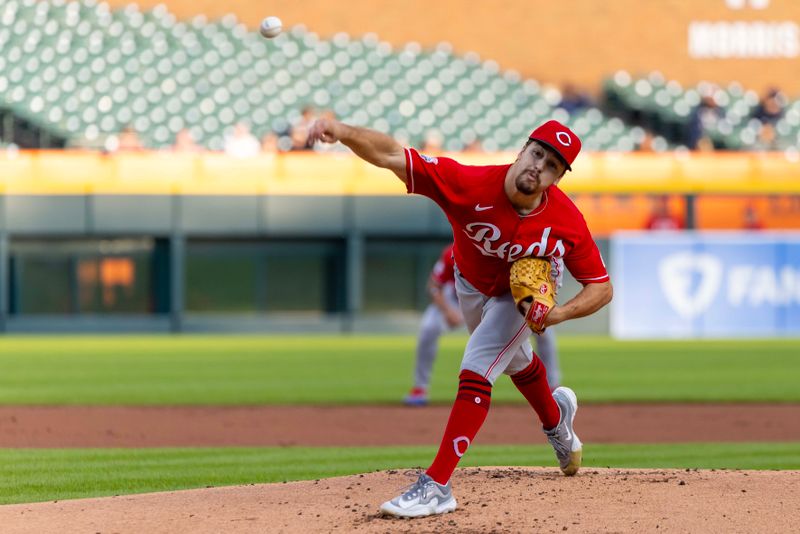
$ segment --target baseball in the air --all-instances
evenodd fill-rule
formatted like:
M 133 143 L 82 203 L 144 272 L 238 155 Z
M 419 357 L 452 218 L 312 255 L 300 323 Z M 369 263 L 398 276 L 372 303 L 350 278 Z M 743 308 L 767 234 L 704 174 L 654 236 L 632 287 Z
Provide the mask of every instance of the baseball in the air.
M 266 38 L 274 38 L 281 32 L 282 28 L 282 24 L 281 20 L 277 17 L 273 16 L 269 16 L 262 20 L 260 27 L 260 34 Z

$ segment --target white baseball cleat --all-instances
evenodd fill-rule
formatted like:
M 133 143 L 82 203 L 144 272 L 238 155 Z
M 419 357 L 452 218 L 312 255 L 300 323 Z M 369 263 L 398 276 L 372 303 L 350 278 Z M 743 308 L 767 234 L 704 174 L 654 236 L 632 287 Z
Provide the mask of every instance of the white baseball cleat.
M 417 480 L 401 495 L 382 504 L 380 510 L 385 515 L 410 518 L 441 514 L 454 511 L 458 505 L 452 494 L 450 481 L 445 485 L 439 484 L 426 474 L 422 473 Z
M 554 449 L 560 465 L 561 471 L 568 476 L 575 475 L 581 466 L 582 456 L 582 443 L 574 431 L 573 423 L 578 407 L 576 394 L 570 388 L 561 386 L 555 389 L 552 395 L 560 409 L 560 422 L 555 428 L 543 431 Z

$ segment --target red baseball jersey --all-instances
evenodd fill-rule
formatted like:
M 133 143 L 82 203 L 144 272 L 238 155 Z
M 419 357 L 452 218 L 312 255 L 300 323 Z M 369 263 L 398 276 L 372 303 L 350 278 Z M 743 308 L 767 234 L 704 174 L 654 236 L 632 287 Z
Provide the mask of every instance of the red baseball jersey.
M 436 282 L 441 285 L 455 282 L 453 251 L 454 245 L 452 244 L 445 247 L 433 268 L 431 274 L 431 278 Z
M 463 277 L 481 292 L 490 296 L 499 296 L 509 291 L 509 271 L 513 262 L 523 257 L 549 257 L 556 267 L 563 262 L 573 277 L 583 284 L 606 282 L 609 276 L 597 247 L 580 212 L 571 200 L 556 186 L 549 187 L 543 194 L 541 205 L 529 215 L 521 216 L 516 212 L 504 191 L 504 180 L 510 165 L 480 166 L 465 166 L 449 158 L 420 155 L 415 149 L 405 148 L 407 191 L 429 197 L 443 209 L 453 229 L 455 263 Z

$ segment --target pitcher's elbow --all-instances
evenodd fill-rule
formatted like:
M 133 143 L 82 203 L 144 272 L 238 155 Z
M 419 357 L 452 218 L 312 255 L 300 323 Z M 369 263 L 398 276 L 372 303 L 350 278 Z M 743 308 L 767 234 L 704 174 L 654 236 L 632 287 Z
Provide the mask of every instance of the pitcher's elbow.
M 613 298 L 613 287 L 610 281 L 608 282 L 607 282 L 604 301 L 604 306 L 610 303 Z

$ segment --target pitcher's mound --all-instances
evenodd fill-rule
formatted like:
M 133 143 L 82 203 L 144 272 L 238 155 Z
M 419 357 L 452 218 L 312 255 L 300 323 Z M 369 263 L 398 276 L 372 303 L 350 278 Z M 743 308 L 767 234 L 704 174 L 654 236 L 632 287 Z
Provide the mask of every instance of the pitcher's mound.
M 566 478 L 553 468 L 523 468 L 495 467 L 458 469 L 452 482 L 459 507 L 453 514 L 410 520 L 378 516 L 378 506 L 417 478 L 413 472 L 391 471 L 312 481 L 230 487 L 7 506 L 0 507 L 0 522 L 3 532 L 201 533 L 324 532 L 615 532 L 793 532 L 800 523 L 800 471 L 665 470 L 584 468 L 577 476 Z

